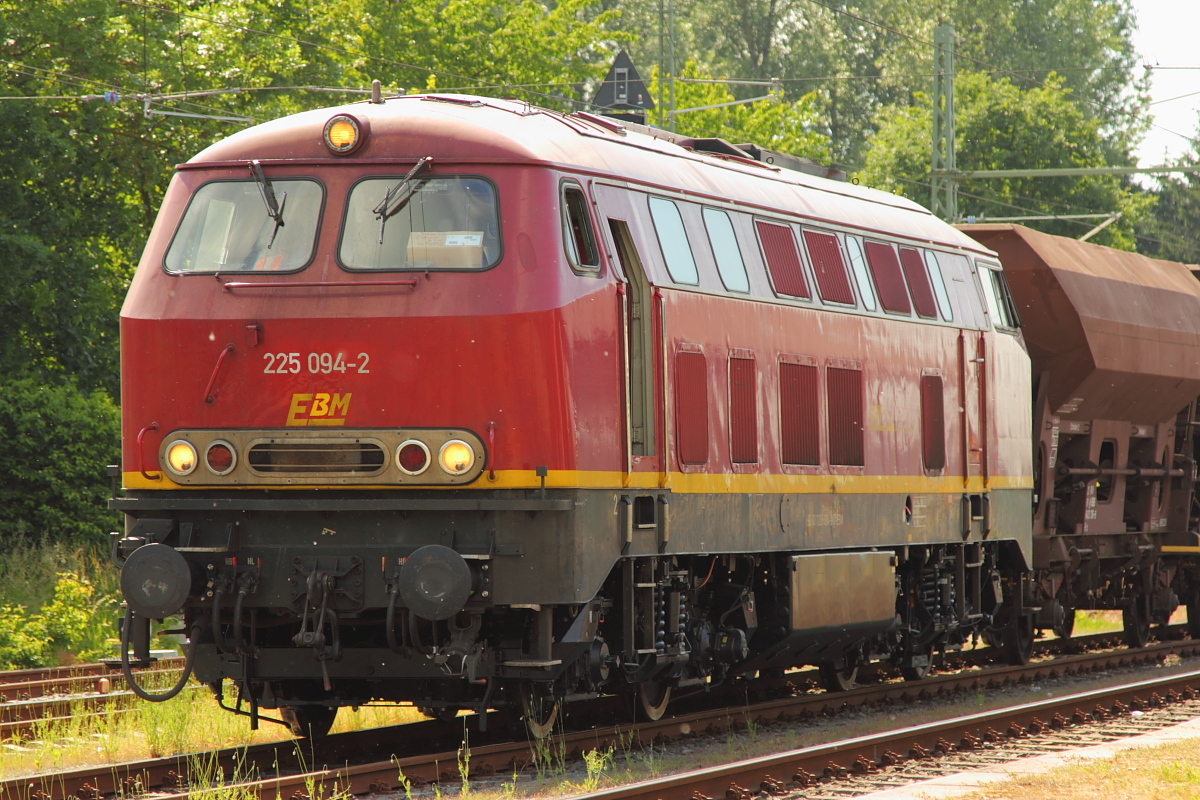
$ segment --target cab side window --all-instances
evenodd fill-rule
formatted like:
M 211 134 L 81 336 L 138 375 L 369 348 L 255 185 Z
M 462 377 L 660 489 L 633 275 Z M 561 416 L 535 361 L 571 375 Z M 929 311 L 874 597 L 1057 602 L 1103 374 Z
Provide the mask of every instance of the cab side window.
M 1020 326 L 1016 305 L 1003 273 L 995 265 L 976 261 L 989 312 L 995 328 L 1013 330 Z
M 568 258 L 572 268 L 575 272 L 592 273 L 598 272 L 600 268 L 599 252 L 587 207 L 586 196 L 578 185 L 573 183 L 564 183 L 562 194 L 562 207 L 565 245 Z

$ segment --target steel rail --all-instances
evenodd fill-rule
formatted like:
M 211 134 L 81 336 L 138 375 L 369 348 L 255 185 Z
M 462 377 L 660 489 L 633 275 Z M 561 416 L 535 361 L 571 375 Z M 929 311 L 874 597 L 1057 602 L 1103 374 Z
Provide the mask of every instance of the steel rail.
M 20 736 L 50 729 L 54 724 L 63 724 L 82 715 L 112 715 L 130 710 L 137 698 L 133 692 L 125 690 L 94 694 L 58 696 L 27 701 L 0 704 L 0 742 Z M 205 687 L 197 685 L 187 686 L 184 691 L 196 691 Z
M 587 796 L 604 800 L 697 800 L 700 795 L 722 797 L 731 785 L 778 786 L 792 777 L 822 774 L 827 768 L 838 774 L 853 772 L 855 762 L 872 769 L 897 756 L 890 748 L 932 753 L 950 737 L 993 736 L 995 724 L 1008 728 L 1014 737 L 1027 735 L 1030 729 L 1046 724 L 1036 716 L 1040 714 L 1050 719 L 1066 710 L 1073 715 L 1107 700 L 1144 705 L 1153 694 L 1186 691 L 1195 696 L 1192 684 L 1200 685 L 1200 670 L 1183 675 L 1100 690 L 869 736 L 630 785 Z M 398 788 L 398 770 L 414 785 L 460 779 L 456 771 L 458 750 L 448 750 L 440 753 L 262 779 L 238 784 L 239 790 L 258 797 L 303 790 L 310 785 L 322 785 L 353 794 L 387 792 Z M 809 716 L 790 712 L 808 705 L 809 715 L 815 700 L 835 710 L 848 695 L 828 693 L 818 698 L 793 698 L 745 708 L 703 712 L 638 725 L 630 729 L 580 731 L 555 737 L 555 744 L 568 752 L 617 744 L 632 731 L 640 741 L 664 741 L 704 731 L 719 733 L 756 713 L 756 722 Z M 502 774 L 532 762 L 533 754 L 527 741 L 470 748 L 471 768 L 490 774 Z M 156 796 L 156 800 L 187 800 L 188 792 Z M 908 684 L 909 694 L 922 685 Z M 853 754 L 848 767 L 835 759 L 846 760 Z M 1200 643 L 1188 649 L 1200 652 Z
M 100 681 L 108 677 L 110 688 L 115 689 L 125 681 L 119 672 L 113 672 L 103 664 L 97 664 L 79 668 L 71 668 L 76 672 L 55 677 L 45 677 L 51 670 L 28 670 L 29 676 L 24 680 L 15 680 L 17 673 L 0 673 L 0 710 L 5 702 L 27 700 L 59 695 L 82 694 L 89 692 L 101 693 Z M 178 669 L 150 669 L 138 671 L 138 675 L 170 674 Z M 172 666 L 177 659 L 165 659 L 154 663 Z
M 628 703 L 618 696 L 566 709 L 567 726 L 575 719 L 586 718 L 591 726 L 555 737 L 567 751 L 600 748 L 634 734 L 640 741 L 671 739 L 703 732 L 718 734 L 735 727 L 779 720 L 801 720 L 850 708 L 924 699 L 957 691 L 1163 660 L 1168 655 L 1200 655 L 1200 641 L 1167 641 L 1140 649 L 1065 656 L 1044 662 L 943 674 L 913 683 L 882 683 L 842 693 L 799 694 L 758 702 L 752 697 L 797 690 L 792 681 L 805 679 L 809 673 L 792 673 L 780 679 L 737 685 L 729 691 L 743 693 L 746 705 L 731 706 L 738 698 L 726 695 L 724 707 L 687 712 L 687 701 L 676 706 L 677 714 L 652 723 L 612 724 L 628 717 Z M 287 741 L 216 753 L 228 775 L 236 758 L 264 774 L 272 770 L 295 770 L 295 774 L 258 780 L 245 786 L 248 791 L 302 790 L 308 781 L 338 782 L 356 793 L 394 788 L 399 767 L 414 784 L 457 779 L 457 773 L 439 767 L 454 767 L 464 724 L 474 724 L 470 716 L 449 722 L 428 721 L 329 736 L 307 760 L 317 757 L 326 764 L 377 758 L 382 760 L 342 768 L 304 772 Z M 144 790 L 155 786 L 167 792 L 179 784 L 175 776 L 187 774 L 188 756 L 85 768 L 0 782 L 0 800 L 26 800 L 34 789 L 46 800 L 58 800 L 78 794 L 85 785 L 102 795 L 121 791 L 126 781 L 136 780 Z M 479 774 L 506 772 L 533 761 L 529 741 L 490 741 L 476 734 L 471 750 L 471 769 Z M 1072 640 L 1057 640 L 1065 645 L 1100 644 L 1113 638 L 1113 633 Z M 502 711 L 488 715 L 499 723 L 507 717 Z M 186 797 L 186 793 L 156 797 L 160 800 Z M 980 648 L 981 657 L 992 648 Z
M 711 797 L 741 796 L 746 786 L 755 787 L 754 794 L 769 788 L 814 783 L 818 775 L 839 777 L 858 772 L 868 772 L 913 759 L 921 759 L 962 746 L 968 750 L 978 742 L 1023 738 L 1051 727 L 1127 712 L 1131 708 L 1160 707 L 1181 694 L 1195 698 L 1200 670 L 1172 676 L 1080 693 L 839 741 L 736 762 L 582 795 L 590 800 L 696 800 Z

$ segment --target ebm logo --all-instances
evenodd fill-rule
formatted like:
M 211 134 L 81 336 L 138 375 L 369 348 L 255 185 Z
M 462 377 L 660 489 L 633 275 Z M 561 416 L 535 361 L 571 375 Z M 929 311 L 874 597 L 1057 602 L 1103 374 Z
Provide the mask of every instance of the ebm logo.
M 322 392 L 313 394 L 305 393 L 292 394 L 286 425 L 290 427 L 299 426 L 344 426 L 352 394 L 332 394 Z

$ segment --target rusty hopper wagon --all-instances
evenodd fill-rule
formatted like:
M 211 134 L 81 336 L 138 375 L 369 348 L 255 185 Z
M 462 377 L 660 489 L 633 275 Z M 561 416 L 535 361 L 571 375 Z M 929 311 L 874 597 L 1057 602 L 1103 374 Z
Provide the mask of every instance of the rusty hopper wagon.
M 1194 634 L 1200 632 L 1200 586 L 1194 564 L 1199 548 L 1195 502 L 1197 398 L 1200 393 L 1200 284 L 1184 265 L 1007 225 L 972 225 L 962 229 L 1000 256 L 1021 316 L 1022 330 L 1032 363 L 1034 431 L 1033 566 L 1040 625 L 1068 634 L 1077 608 L 1122 608 L 1127 640 L 1134 646 L 1145 645 L 1151 623 L 1164 624 L 1183 598 Z

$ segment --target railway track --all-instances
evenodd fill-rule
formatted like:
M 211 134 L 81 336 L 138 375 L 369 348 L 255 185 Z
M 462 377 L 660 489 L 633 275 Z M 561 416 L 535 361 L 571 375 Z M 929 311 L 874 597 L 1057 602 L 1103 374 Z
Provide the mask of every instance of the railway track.
M 101 664 L 88 664 L 70 667 L 15 671 L 0 673 L 0 741 L 39 735 L 40 731 L 51 729 L 81 715 L 112 714 L 125 712 L 135 699 L 133 693 L 125 689 L 125 677 Z M 151 676 L 176 674 L 183 659 L 170 659 L 159 662 L 154 668 L 137 671 L 142 681 Z
M 102 663 L 69 666 L 0 672 L 0 703 L 30 700 L 42 697 L 107 692 L 100 683 L 107 678 L 109 688 L 117 689 L 125 684 L 121 672 L 112 670 Z M 138 675 L 151 675 L 157 673 L 168 673 L 179 668 L 184 659 L 172 658 L 158 661 L 153 669 L 138 670 Z
M 994 758 L 966 759 L 977 762 L 1014 761 L 1022 753 L 1001 754 L 1005 746 L 1043 737 L 1034 748 L 1022 748 L 1029 754 L 1069 748 L 1088 724 L 1121 721 L 1107 740 L 1133 735 L 1200 715 L 1200 670 L 1177 675 L 1081 693 L 854 738 L 618 787 L 586 795 L 591 800 L 747 800 L 765 793 L 771 796 L 807 796 L 810 788 L 857 779 L 864 792 L 931 776 L 922 771 L 912 772 L 909 765 L 938 760 L 960 753 L 996 752 Z M 1130 725 L 1123 719 L 1133 712 L 1140 714 L 1179 706 L 1185 713 L 1167 715 L 1155 725 Z M 908 773 L 899 780 L 887 780 L 888 770 Z M 841 787 L 840 797 L 854 794 L 848 787 Z
M 800 721 L 847 710 L 928 699 L 961 691 L 1160 662 L 1169 655 L 1200 656 L 1200 640 L 1167 641 L 1141 648 L 1067 654 L 1022 666 L 978 667 L 972 665 L 916 683 L 880 682 L 842 693 L 809 691 L 810 673 L 791 673 L 783 677 L 736 684 L 723 690 L 683 698 L 672 706 L 673 715 L 656 722 L 631 723 L 631 706 L 625 698 L 613 697 L 566 707 L 563 732 L 554 742 L 565 753 L 578 754 L 624 741 L 659 742 L 775 721 Z M 331 735 L 311 754 L 297 753 L 292 742 L 279 742 L 206 755 L 230 776 L 235 770 L 261 777 L 242 786 L 265 797 L 277 792 L 287 797 L 320 782 L 358 793 L 396 789 L 399 769 L 415 785 L 460 779 L 456 764 L 466 725 L 470 730 L 470 776 L 510 773 L 533 762 L 534 755 L 523 733 L 512 739 L 517 722 L 501 711 L 488 714 L 490 732 L 477 733 L 477 720 L 469 715 L 449 722 L 433 721 Z M 179 756 L 14 779 L 0 783 L 0 800 L 63 800 L 72 796 L 87 800 L 122 791 L 157 791 L 156 800 L 187 797 L 189 757 Z M 1041 642 L 1040 651 L 1102 647 L 1116 638 L 1112 633 L 1072 640 Z M 955 657 L 963 662 L 990 660 L 987 647 Z M 351 764 L 337 769 L 307 770 L 313 764 Z M 1200 672 L 1188 679 L 1200 689 Z

